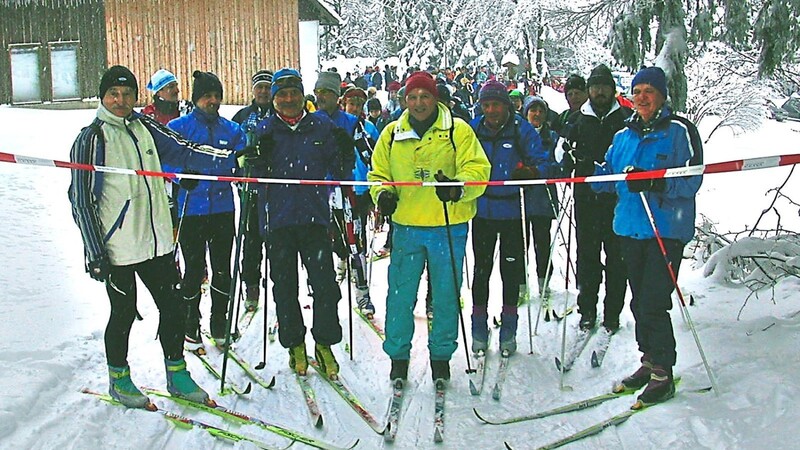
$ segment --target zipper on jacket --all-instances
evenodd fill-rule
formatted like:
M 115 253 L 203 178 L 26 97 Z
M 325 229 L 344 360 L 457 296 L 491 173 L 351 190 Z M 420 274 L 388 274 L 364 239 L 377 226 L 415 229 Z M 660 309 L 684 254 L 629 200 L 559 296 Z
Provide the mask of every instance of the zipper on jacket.
M 158 237 L 155 229 L 153 211 L 153 206 L 152 191 L 146 177 L 143 177 L 143 181 L 146 187 L 148 195 L 148 202 L 150 219 L 151 231 L 154 237 L 153 258 L 157 257 L 158 241 Z M 138 140 L 135 135 L 126 123 L 125 126 L 126 130 L 131 137 L 135 146 L 139 160 L 141 170 L 145 170 L 141 150 L 138 144 Z

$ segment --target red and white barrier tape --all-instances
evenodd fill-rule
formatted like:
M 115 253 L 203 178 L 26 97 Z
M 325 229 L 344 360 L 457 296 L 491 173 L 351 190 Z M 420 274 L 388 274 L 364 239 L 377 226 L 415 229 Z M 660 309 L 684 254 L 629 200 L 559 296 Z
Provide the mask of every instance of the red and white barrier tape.
M 202 180 L 270 184 L 322 185 L 341 186 L 378 186 L 382 185 L 405 186 L 473 186 L 477 185 L 498 186 L 522 186 L 564 183 L 582 183 L 681 177 L 762 169 L 799 164 L 800 154 L 794 154 L 743 159 L 709 164 L 631 173 L 580 177 L 525 180 L 449 182 L 442 183 L 436 182 L 405 181 L 385 182 L 318 180 L 262 178 L 173 173 L 130 169 L 75 163 L 0 152 L 0 162 L 111 173 L 168 178 L 181 178 Z

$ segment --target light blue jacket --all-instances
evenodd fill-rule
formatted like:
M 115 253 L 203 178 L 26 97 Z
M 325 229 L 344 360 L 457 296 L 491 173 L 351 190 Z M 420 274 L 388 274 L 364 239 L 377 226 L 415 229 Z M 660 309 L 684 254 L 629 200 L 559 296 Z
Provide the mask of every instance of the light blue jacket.
M 626 120 L 626 126 L 616 134 L 606 155 L 604 164 L 596 166 L 595 175 L 622 173 L 628 165 L 647 170 L 673 168 L 703 164 L 702 142 L 695 126 L 686 119 L 674 115 L 668 107 L 664 106 L 659 117 L 649 130 L 645 129 L 637 113 Z M 696 211 L 695 196 L 702 182 L 702 176 L 666 178 L 666 189 L 662 192 L 645 191 L 645 196 L 653 213 L 658 230 L 663 238 L 689 242 L 694 234 L 694 224 Z M 614 214 L 613 230 L 617 235 L 637 239 L 653 239 L 655 235 L 646 213 L 639 194 L 630 192 L 625 181 L 592 184 L 592 188 L 598 192 L 617 192 L 618 200 Z

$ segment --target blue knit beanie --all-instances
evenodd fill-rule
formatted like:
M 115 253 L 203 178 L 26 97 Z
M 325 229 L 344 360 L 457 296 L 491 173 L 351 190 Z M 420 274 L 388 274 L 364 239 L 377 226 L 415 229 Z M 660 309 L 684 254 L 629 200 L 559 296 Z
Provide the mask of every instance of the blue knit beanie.
M 631 86 L 631 92 L 635 86 L 639 84 L 648 84 L 659 90 L 666 100 L 668 94 L 668 90 L 664 71 L 660 67 L 654 66 L 652 67 L 647 67 L 640 69 L 633 79 Z
M 513 106 L 509 96 L 508 89 L 503 83 L 493 80 L 485 83 L 479 92 L 479 102 L 482 102 L 486 100 L 497 100 L 509 106 Z
M 271 94 L 273 98 L 279 90 L 292 87 L 300 90 L 301 94 L 304 94 L 304 90 L 300 73 L 296 69 L 290 68 L 282 68 L 273 75 L 272 80 Z
M 146 87 L 149 90 L 154 93 L 159 91 L 166 86 L 172 82 L 177 82 L 175 75 L 169 71 L 164 69 L 160 69 L 152 75 Z

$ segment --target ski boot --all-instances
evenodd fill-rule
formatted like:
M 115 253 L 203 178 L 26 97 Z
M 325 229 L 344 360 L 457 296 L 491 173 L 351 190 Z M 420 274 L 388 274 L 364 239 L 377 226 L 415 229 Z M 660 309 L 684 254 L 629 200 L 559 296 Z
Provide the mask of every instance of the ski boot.
M 518 321 L 518 316 L 517 307 L 513 306 L 503 306 L 501 314 L 500 345 L 501 354 L 508 356 L 516 352 L 517 348 L 516 338 Z
M 254 311 L 258 308 L 260 293 L 260 287 L 257 282 L 254 284 L 248 284 L 246 289 L 245 306 L 246 311 L 250 312 Z
M 338 378 L 339 366 L 331 350 L 331 346 L 316 343 L 315 346 L 315 357 L 321 368 L 331 380 L 337 380 Z
M 666 368 L 662 366 L 654 365 L 651 372 L 649 381 L 643 392 L 638 396 L 638 400 L 632 409 L 641 409 L 645 407 L 671 399 L 675 393 L 675 386 L 671 368 Z
M 637 390 L 646 385 L 650 380 L 653 368 L 652 359 L 649 355 L 645 354 L 641 357 L 641 366 L 631 375 L 625 378 L 617 385 L 613 389 L 613 393 L 620 393 Z
M 307 355 L 304 342 L 289 349 L 289 367 L 298 375 L 303 376 L 307 375 L 308 365 Z
M 165 363 L 167 379 L 167 389 L 170 394 L 193 402 L 208 405 L 216 404 L 209 397 L 207 393 L 195 383 L 187 369 L 185 360 L 183 358 L 174 361 L 165 359 Z
M 409 360 L 396 360 L 392 359 L 391 364 L 390 379 L 394 381 L 398 379 L 405 380 L 407 379 L 408 370 L 409 366 Z
M 133 383 L 131 379 L 129 366 L 119 367 L 109 366 L 109 393 L 112 398 L 127 407 L 132 408 L 141 408 L 153 410 L 154 406 L 148 397 L 143 394 Z
M 438 380 L 443 380 L 448 381 L 450 378 L 450 367 L 449 360 L 431 360 L 430 362 L 432 373 L 432 378 L 434 382 Z
M 582 315 L 580 320 L 579 325 L 580 330 L 584 331 L 588 331 L 592 330 L 595 326 L 596 321 L 596 317 L 591 315 L 585 314 L 587 315 Z
M 362 288 L 356 288 L 356 298 L 358 307 L 361 313 L 370 319 L 374 316 L 375 308 L 371 301 L 369 291 L 367 286 Z

